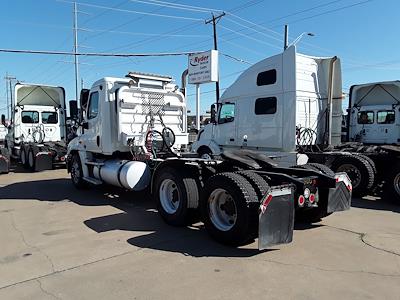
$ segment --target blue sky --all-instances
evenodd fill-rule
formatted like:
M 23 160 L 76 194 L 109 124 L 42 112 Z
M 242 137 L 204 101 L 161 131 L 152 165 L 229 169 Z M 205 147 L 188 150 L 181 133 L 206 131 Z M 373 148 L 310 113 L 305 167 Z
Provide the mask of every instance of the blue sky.
M 352 84 L 397 79 L 400 66 L 398 23 L 399 1 L 393 0 L 297 0 L 265 1 L 260 0 L 216 1 L 164 0 L 181 5 L 191 5 L 232 12 L 220 20 L 218 31 L 220 52 L 253 63 L 282 51 L 284 24 L 289 24 L 291 41 L 305 31 L 315 33 L 314 37 L 305 36 L 298 45 L 299 52 L 319 56 L 339 56 L 342 61 L 343 85 L 345 92 Z M 210 13 L 172 8 L 167 6 L 147 4 L 148 0 L 80 0 L 78 20 L 80 52 L 166 52 L 208 50 L 212 48 L 212 26 L 204 24 L 204 20 L 210 17 Z M 72 21 L 72 4 L 53 0 L 3 0 L 0 15 L 1 48 L 41 50 L 73 51 Z M 74 71 L 72 57 L 0 53 L 0 75 L 11 74 L 21 81 L 57 85 L 65 87 L 68 100 L 75 98 Z M 137 71 L 172 75 L 180 86 L 180 75 L 187 66 L 187 56 L 174 57 L 128 58 L 99 58 L 91 57 L 81 58 L 80 74 L 86 88 L 96 80 L 105 76 L 124 76 L 129 71 Z M 229 86 L 248 65 L 220 55 L 220 67 L 221 89 Z M 201 85 L 203 112 L 215 101 L 214 84 Z M 0 111 L 4 112 L 6 103 L 5 96 L 5 84 L 4 79 L 0 85 Z M 188 87 L 188 106 L 194 113 L 194 87 Z M 171 18 L 134 13 L 132 11 L 181 17 Z

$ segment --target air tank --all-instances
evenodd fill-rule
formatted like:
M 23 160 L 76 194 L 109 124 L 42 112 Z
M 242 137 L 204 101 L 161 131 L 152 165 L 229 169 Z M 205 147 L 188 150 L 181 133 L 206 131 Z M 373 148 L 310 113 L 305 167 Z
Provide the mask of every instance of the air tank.
M 103 165 L 95 166 L 93 172 L 94 177 L 102 181 L 111 185 L 117 186 L 131 190 L 138 191 L 144 190 L 150 183 L 151 177 L 151 172 L 149 166 L 144 162 L 114 159 L 105 161 Z

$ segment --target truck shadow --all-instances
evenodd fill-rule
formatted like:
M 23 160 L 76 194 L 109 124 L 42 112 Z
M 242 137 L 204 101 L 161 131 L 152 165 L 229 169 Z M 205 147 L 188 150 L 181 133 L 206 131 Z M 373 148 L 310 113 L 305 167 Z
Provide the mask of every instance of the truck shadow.
M 225 246 L 213 241 L 209 236 L 201 223 L 197 223 L 192 226 L 177 228 L 165 224 L 158 214 L 155 203 L 151 198 L 148 191 L 140 193 L 134 193 L 110 186 L 99 186 L 94 189 L 89 189 L 81 191 L 75 189 L 68 178 L 14 183 L 0 188 L 0 201 L 5 200 L 31 200 L 46 201 L 52 203 L 62 201 L 70 201 L 83 206 L 100 206 L 109 205 L 119 209 L 124 212 L 115 214 L 91 218 L 83 222 L 87 227 L 98 233 L 119 230 L 132 232 L 134 236 L 126 241 L 133 246 L 163 251 L 174 252 L 196 257 L 214 256 L 219 257 L 250 257 L 261 253 L 254 244 L 244 248 L 236 248 Z
M 398 213 L 400 213 L 400 201 L 398 204 L 393 202 L 389 202 L 388 200 L 381 199 L 359 198 L 353 198 L 352 201 L 351 206 L 354 207 L 365 209 L 379 210 L 390 211 Z

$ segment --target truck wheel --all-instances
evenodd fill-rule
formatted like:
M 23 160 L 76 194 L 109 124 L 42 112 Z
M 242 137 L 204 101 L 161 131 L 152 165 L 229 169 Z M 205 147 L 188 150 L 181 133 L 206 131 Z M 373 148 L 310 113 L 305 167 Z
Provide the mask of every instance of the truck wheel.
M 331 170 L 328 166 L 322 164 L 316 163 L 309 163 L 307 164 L 317 169 L 324 174 L 330 176 L 334 177 L 335 176 L 335 172 Z
M 200 158 L 205 159 L 213 159 L 213 155 L 211 150 L 209 148 L 205 147 L 201 147 L 198 151 L 198 154 Z
M 357 156 L 366 161 L 371 167 L 373 171 L 374 177 L 374 179 L 371 187 L 370 190 L 373 190 L 376 185 L 377 181 L 377 177 L 378 175 L 376 166 L 374 161 L 369 157 L 363 154 L 359 153 L 352 153 L 352 154 Z
M 392 201 L 400 204 L 400 166 L 398 163 L 395 168 L 391 171 L 388 172 L 390 173 L 386 176 L 384 186 L 384 193 L 387 198 Z
M 23 167 L 26 168 L 28 167 L 27 162 L 27 154 L 25 149 L 26 148 L 22 146 L 20 149 L 20 161 Z
M 257 195 L 251 184 L 242 176 L 238 174 L 228 172 L 214 175 L 209 179 L 205 185 L 201 205 L 203 218 L 205 227 L 210 235 L 216 240 L 224 244 L 235 245 L 241 245 L 254 238 L 257 232 L 259 203 Z
M 80 154 L 74 154 L 71 161 L 71 169 L 70 167 L 71 178 L 72 182 L 77 189 L 82 189 L 87 187 L 87 183 L 83 178 L 83 174 L 81 162 L 79 155 Z
M 236 173 L 242 176 L 250 182 L 257 194 L 259 202 L 260 200 L 261 202 L 262 197 L 266 195 L 266 194 L 270 189 L 270 188 L 266 180 L 260 175 L 252 171 L 247 170 L 237 171 Z
M 350 155 L 341 155 L 334 161 L 332 165 L 332 169 L 336 172 L 346 172 L 352 182 L 353 190 L 353 195 L 361 197 L 367 195 L 369 190 L 372 188 L 375 180 L 375 175 L 373 170 L 370 164 L 360 156 Z
M 195 207 L 191 208 L 191 203 L 198 203 L 199 199 L 198 183 L 194 177 L 190 172 L 166 167 L 160 172 L 158 174 L 155 180 L 154 187 L 155 192 L 158 212 L 167 224 L 175 226 L 184 226 L 190 223 L 192 217 L 195 213 Z
M 36 160 L 36 156 L 34 152 L 35 152 L 31 146 L 28 151 L 27 159 L 27 163 L 28 167 L 31 171 L 35 171 Z

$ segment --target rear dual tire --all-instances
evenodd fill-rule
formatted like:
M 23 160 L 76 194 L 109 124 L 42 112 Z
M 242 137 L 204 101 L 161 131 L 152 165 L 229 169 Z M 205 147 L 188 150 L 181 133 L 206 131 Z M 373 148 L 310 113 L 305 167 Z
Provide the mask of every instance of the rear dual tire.
M 256 237 L 258 232 L 258 223 L 259 201 L 256 191 L 247 179 L 241 175 L 236 173 L 227 172 L 217 174 L 211 177 L 205 184 L 201 206 L 203 220 L 206 229 L 212 238 L 221 243 L 236 246 L 243 245 Z

